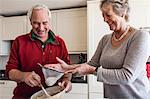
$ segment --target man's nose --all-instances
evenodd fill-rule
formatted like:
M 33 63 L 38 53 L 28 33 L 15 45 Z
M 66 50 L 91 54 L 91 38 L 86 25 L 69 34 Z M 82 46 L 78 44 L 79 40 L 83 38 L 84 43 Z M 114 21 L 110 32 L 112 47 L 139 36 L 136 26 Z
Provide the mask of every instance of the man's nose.
M 44 26 L 41 22 L 39 25 L 39 29 L 42 30 L 44 29 Z

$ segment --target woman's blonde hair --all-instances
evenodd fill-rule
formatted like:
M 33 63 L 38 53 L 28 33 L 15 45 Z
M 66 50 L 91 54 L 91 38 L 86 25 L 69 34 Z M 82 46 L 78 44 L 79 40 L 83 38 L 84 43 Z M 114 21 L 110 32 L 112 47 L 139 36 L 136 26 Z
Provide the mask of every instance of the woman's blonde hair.
M 39 4 L 34 6 L 30 9 L 29 9 L 27 14 L 30 20 L 31 20 L 33 10 L 38 9 L 46 9 L 48 13 L 49 18 L 51 18 L 51 13 L 49 9 L 46 5 L 42 4 Z
M 104 4 L 111 4 L 113 6 L 113 10 L 116 14 L 121 16 L 125 14 L 125 20 L 128 21 L 129 17 L 129 9 L 130 11 L 129 6 L 128 0 L 102 0 L 100 6 L 100 8 L 102 8 Z

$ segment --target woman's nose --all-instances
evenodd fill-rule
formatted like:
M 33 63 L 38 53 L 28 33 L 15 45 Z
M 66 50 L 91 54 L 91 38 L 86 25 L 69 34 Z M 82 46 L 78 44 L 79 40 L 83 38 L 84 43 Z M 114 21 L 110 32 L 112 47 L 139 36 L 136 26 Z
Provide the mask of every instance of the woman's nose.
M 105 22 L 109 21 L 107 20 L 109 19 L 105 16 L 103 16 Z

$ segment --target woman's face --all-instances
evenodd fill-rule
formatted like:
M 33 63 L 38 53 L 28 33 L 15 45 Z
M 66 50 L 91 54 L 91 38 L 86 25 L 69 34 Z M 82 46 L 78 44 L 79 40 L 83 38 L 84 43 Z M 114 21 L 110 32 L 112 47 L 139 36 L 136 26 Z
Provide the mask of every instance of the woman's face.
M 111 4 L 104 4 L 101 9 L 104 20 L 109 26 L 110 28 L 110 30 L 114 31 L 118 31 L 121 29 L 121 25 L 123 24 L 121 24 L 123 17 L 120 16 L 114 13 L 113 8 Z

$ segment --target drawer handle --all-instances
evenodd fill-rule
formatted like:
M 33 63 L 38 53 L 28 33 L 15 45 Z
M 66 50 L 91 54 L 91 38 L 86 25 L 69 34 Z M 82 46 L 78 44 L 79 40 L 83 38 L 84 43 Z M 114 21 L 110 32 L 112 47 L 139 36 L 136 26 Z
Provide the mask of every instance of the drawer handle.
M 0 82 L 0 84 L 5 84 L 5 82 Z

